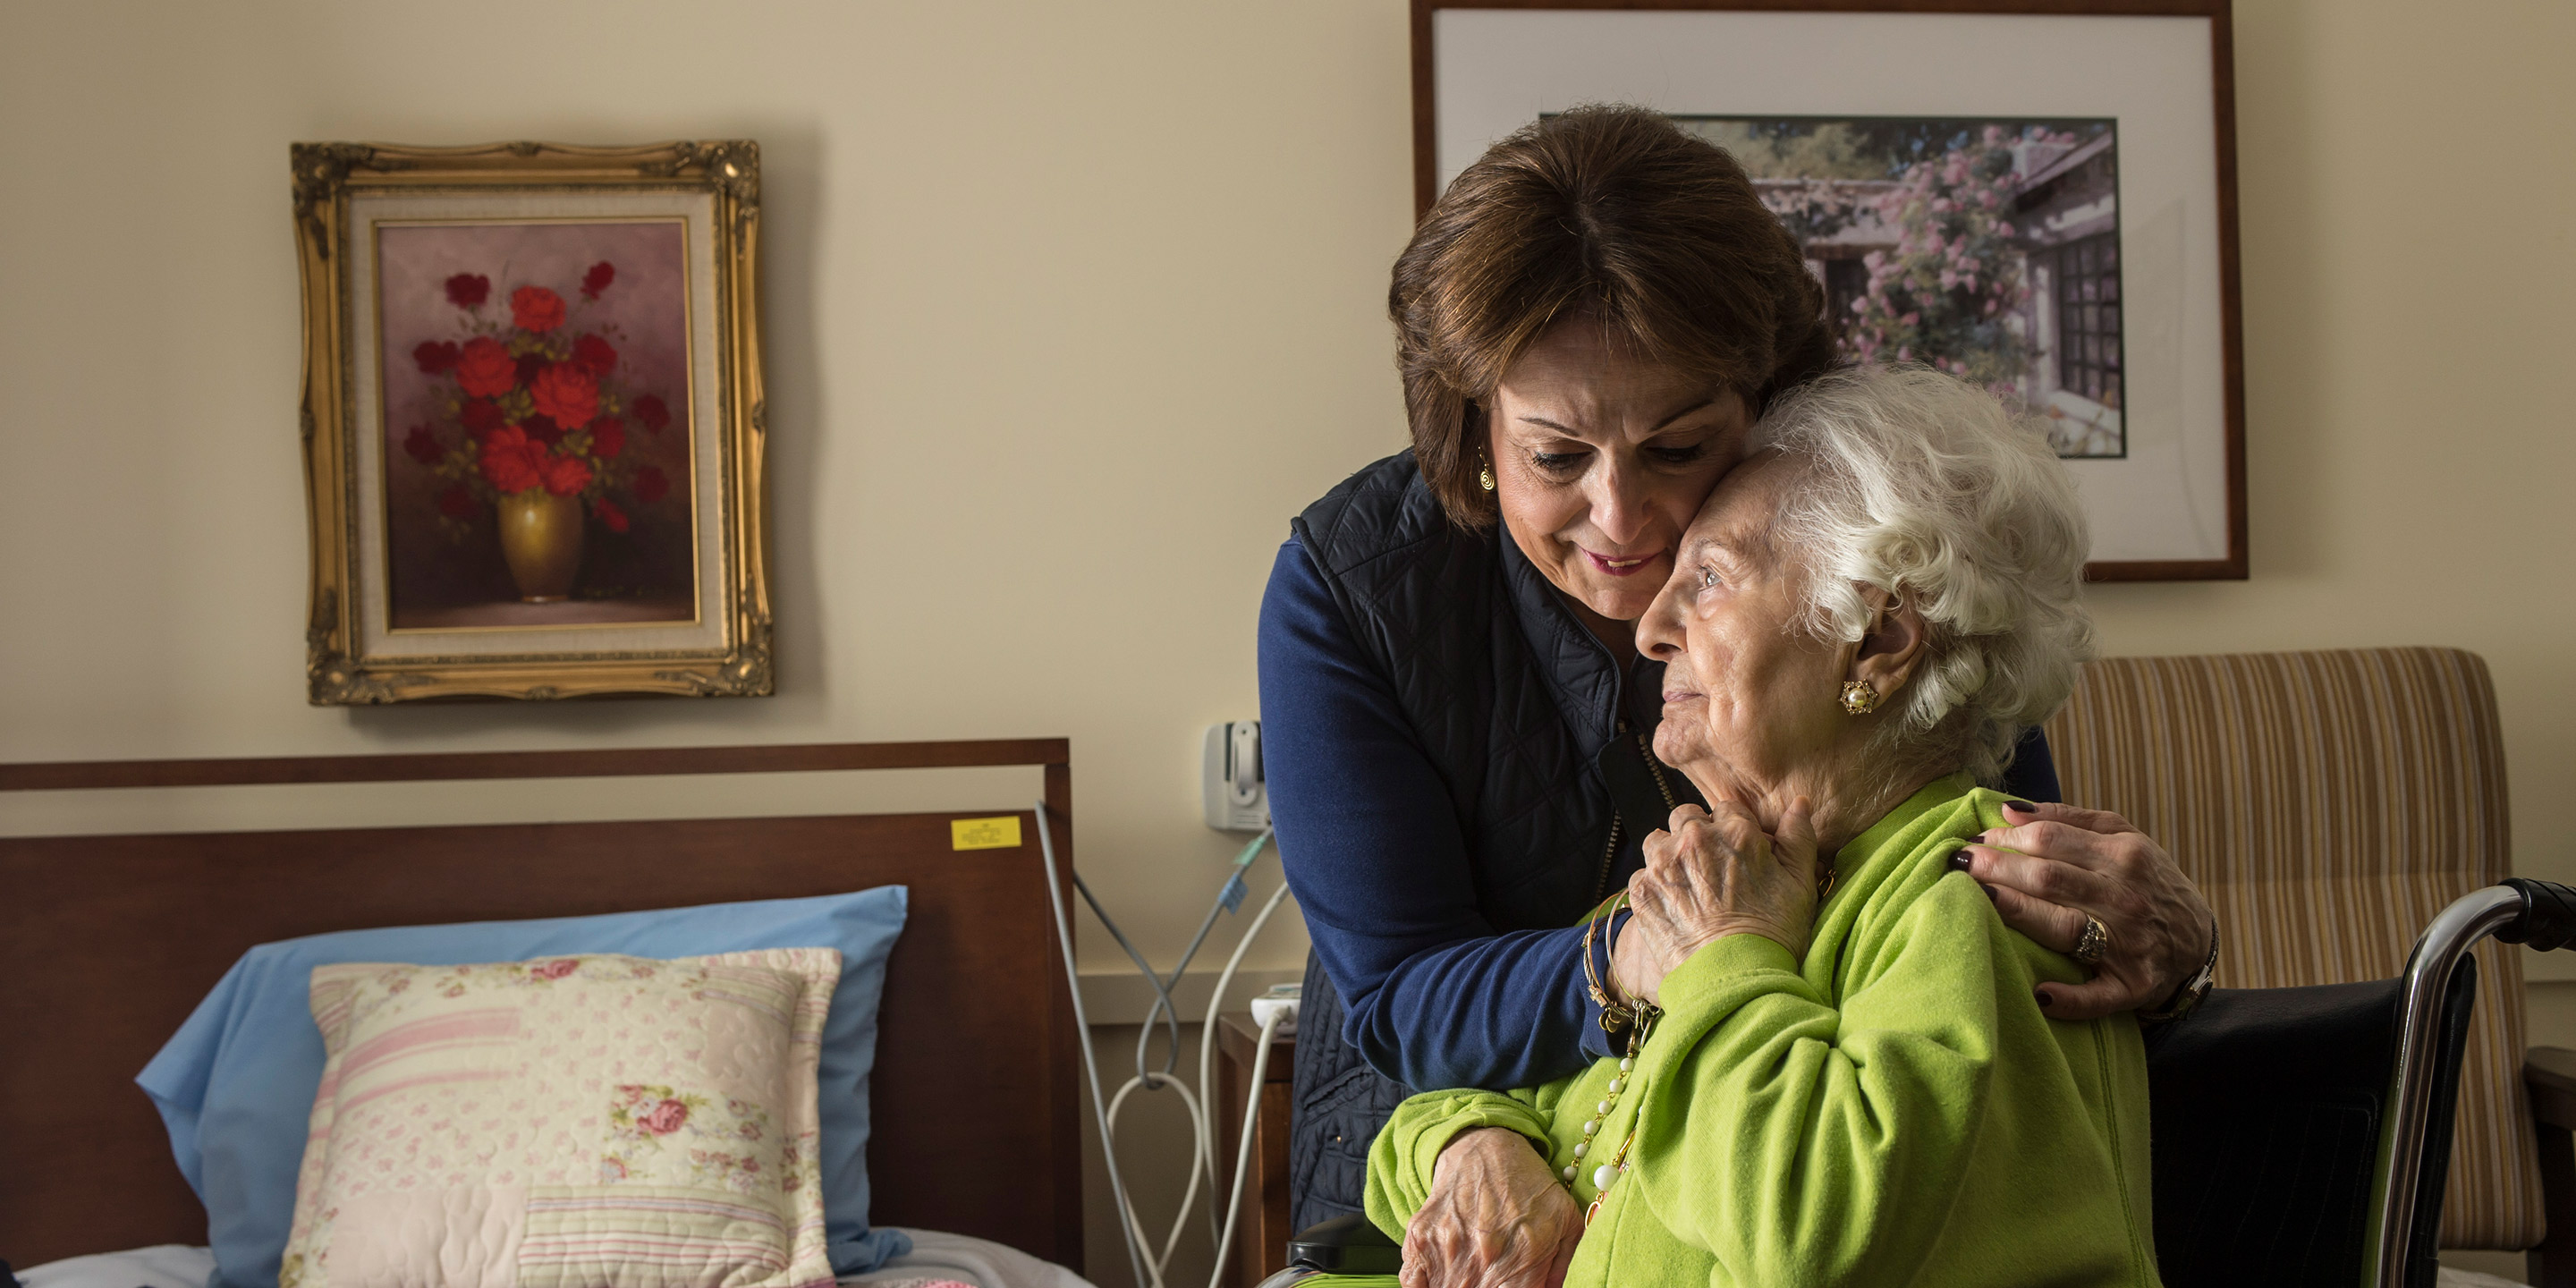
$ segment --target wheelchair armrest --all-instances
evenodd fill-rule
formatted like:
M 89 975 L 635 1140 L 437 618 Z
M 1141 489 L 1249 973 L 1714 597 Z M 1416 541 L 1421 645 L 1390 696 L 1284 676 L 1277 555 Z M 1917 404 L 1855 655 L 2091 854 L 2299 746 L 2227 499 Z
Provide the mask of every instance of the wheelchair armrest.
M 1303 1266 L 1321 1272 L 1357 1275 L 1384 1275 L 1397 1273 L 1401 1266 L 1400 1246 L 1361 1214 L 1347 1214 L 1314 1225 L 1292 1236 L 1287 1245 L 1287 1260 L 1291 1266 Z
M 2562 1128 L 2576 1128 L 2576 1050 L 2535 1045 L 2527 1050 L 2524 1074 L 2535 1116 L 2541 1124 Z

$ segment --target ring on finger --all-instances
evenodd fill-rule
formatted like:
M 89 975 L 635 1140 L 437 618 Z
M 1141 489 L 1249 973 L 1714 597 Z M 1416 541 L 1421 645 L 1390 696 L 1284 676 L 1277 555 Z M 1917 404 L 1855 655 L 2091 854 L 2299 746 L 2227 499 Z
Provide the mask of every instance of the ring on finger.
M 2085 926 L 2068 956 L 2087 968 L 2097 967 L 2107 951 L 2110 941 L 2107 926 L 2098 918 L 2087 914 Z

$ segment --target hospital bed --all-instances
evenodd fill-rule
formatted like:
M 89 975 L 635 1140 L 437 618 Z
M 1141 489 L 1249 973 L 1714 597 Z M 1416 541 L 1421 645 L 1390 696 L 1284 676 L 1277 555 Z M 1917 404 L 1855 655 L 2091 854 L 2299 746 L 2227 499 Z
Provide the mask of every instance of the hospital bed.
M 170 1138 L 133 1078 L 235 960 L 255 944 L 344 929 L 571 916 L 841 893 L 897 883 L 909 887 L 909 913 L 887 966 L 872 1086 L 872 1224 L 944 1233 L 951 1263 L 1044 1269 L 981 1288 L 1064 1288 L 1083 1261 L 1077 1032 L 1041 852 L 1039 794 L 1062 870 L 1072 865 L 1070 761 L 1065 739 L 0 765 L 0 810 L 52 793 L 223 787 L 325 792 L 324 784 L 421 781 L 492 784 L 560 779 L 570 812 L 601 780 L 650 775 L 667 795 L 703 775 L 891 774 L 953 768 L 1028 779 L 971 810 L 706 818 L 0 837 L 0 1160 L 0 1257 L 22 1268 L 78 1255 L 207 1242 L 206 1212 L 172 1163 Z M 966 847 L 954 825 L 962 819 L 1015 819 Z M 909 1160 L 891 1181 L 875 1160 Z

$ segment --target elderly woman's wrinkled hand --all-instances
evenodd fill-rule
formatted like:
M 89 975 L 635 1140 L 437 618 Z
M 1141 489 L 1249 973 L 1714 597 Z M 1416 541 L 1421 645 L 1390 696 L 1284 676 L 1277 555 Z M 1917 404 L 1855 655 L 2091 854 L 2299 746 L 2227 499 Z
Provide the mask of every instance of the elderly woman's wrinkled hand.
M 1559 1288 L 1583 1230 L 1581 1212 L 1528 1139 L 1502 1128 L 1484 1128 L 1461 1133 L 1440 1153 L 1427 1199 L 1406 1230 L 1399 1281 L 1403 1288 Z
M 2089 915 L 2102 920 L 2110 940 L 2092 980 L 2080 985 L 2045 983 L 2036 990 L 2043 1013 L 2056 1020 L 2087 1020 L 2126 1010 L 2159 1006 L 2197 973 L 2207 958 L 2213 926 L 2210 909 L 2191 882 L 2158 844 L 2118 814 L 2055 804 L 2028 807 L 2014 801 L 2006 815 L 2030 820 L 2016 826 L 1991 830 L 1961 852 L 1971 875 L 1987 888 L 2006 924 L 2056 952 L 2072 951 Z
M 1816 842 L 1809 804 L 1802 796 L 1783 813 L 1776 835 L 1766 834 L 1749 808 L 1722 799 L 1710 811 L 1687 805 L 1675 809 L 1667 828 L 1644 839 L 1645 866 L 1629 882 L 1629 900 L 1634 913 L 1617 943 L 1621 986 L 1633 997 L 1659 1002 L 1661 981 L 1702 948 L 1729 934 L 1752 933 L 1771 939 L 1802 960 L 1810 937 L 1816 905 Z

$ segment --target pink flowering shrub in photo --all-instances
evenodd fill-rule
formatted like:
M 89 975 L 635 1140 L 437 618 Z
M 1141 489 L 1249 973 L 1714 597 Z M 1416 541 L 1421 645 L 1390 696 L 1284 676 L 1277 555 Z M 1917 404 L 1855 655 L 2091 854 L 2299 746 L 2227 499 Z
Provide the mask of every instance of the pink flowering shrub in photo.
M 2020 177 L 2015 170 L 2013 144 L 2024 141 L 1991 124 L 1969 142 L 1908 166 L 1894 187 L 1875 198 L 1875 214 L 1899 236 L 1893 251 L 1872 251 L 1862 259 L 1869 273 L 1866 293 L 1853 301 L 1843 340 L 1847 353 L 1864 362 L 1925 361 L 2007 396 L 2019 394 L 2029 346 L 2018 317 L 2030 294 L 2011 216 Z M 2030 141 L 2059 140 L 2033 127 Z

